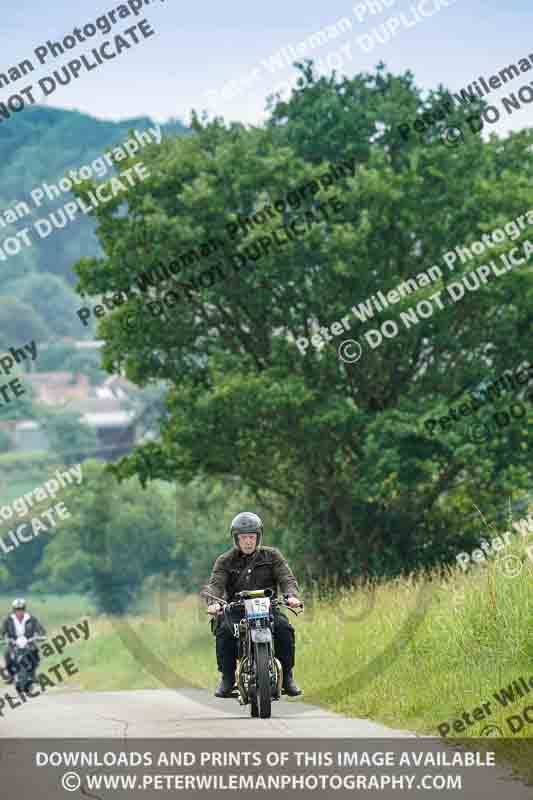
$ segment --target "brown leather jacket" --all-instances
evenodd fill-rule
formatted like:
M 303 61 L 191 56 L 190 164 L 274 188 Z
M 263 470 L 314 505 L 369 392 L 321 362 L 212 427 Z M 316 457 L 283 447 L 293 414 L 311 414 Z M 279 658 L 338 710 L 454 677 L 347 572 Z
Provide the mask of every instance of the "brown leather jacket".
M 299 588 L 296 579 L 287 562 L 279 551 L 273 547 L 260 546 L 254 553 L 246 556 L 235 546 L 219 556 L 215 561 L 209 582 L 202 590 L 201 595 L 209 604 L 217 601 L 207 596 L 207 592 L 212 592 L 216 597 L 231 601 L 236 593 L 248 589 L 261 589 L 272 588 L 275 593 L 279 589 L 282 594 L 288 594 L 298 597 Z

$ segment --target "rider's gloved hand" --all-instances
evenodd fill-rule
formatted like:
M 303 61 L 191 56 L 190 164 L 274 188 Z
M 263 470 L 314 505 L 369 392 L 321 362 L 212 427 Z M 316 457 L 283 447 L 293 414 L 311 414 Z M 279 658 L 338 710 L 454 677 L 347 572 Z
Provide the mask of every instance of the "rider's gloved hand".
M 301 605 L 301 601 L 297 598 L 293 596 L 288 596 L 286 599 L 287 604 L 291 607 L 298 607 Z
M 207 613 L 212 614 L 216 614 L 220 612 L 221 610 L 221 605 L 217 602 L 212 604 L 208 605 L 207 609 Z

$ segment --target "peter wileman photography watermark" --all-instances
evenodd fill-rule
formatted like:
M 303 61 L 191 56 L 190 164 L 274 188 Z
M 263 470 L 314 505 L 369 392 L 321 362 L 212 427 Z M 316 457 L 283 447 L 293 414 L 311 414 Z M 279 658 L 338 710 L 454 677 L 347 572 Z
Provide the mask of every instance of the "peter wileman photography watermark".
M 463 571 L 466 572 L 469 564 L 481 564 L 486 562 L 488 558 L 520 540 L 512 540 L 513 532 L 508 530 L 500 536 L 493 537 L 492 540 L 482 539 L 480 543 L 480 547 L 473 550 L 470 554 L 466 552 L 459 553 L 456 557 L 456 561 Z M 533 516 L 529 515 L 528 517 L 512 523 L 515 530 L 524 539 L 533 534 Z
M 122 326 L 129 332 L 143 328 L 145 307 L 155 318 L 163 316 L 168 309 L 171 313 L 178 302 L 191 302 L 204 289 L 208 289 L 221 280 L 225 280 L 265 257 L 272 251 L 278 251 L 304 237 L 317 225 L 329 221 L 332 216 L 341 212 L 344 206 L 335 194 L 318 201 L 315 196 L 322 191 L 327 192 L 338 181 L 355 175 L 356 163 L 352 158 L 331 164 L 326 172 L 315 175 L 260 208 L 252 215 L 233 214 L 225 226 L 227 233 L 225 238 L 213 238 L 196 244 L 195 248 L 178 255 L 171 261 L 143 271 L 137 276 L 135 285 L 128 289 L 122 289 L 92 308 L 86 305 L 76 312 L 85 327 L 93 314 L 98 318 L 132 300 L 146 298 L 146 302 L 134 312 L 129 310 L 121 318 Z M 263 233 L 244 247 L 238 247 L 236 240 L 243 235 Z M 197 265 L 215 256 L 219 259 L 217 264 L 202 271 L 196 269 Z M 195 275 L 180 278 L 176 273 L 195 264 Z M 167 289 L 168 281 L 173 281 L 174 288 Z M 311 205 L 308 209 L 303 208 L 307 202 Z M 156 300 L 153 295 L 160 291 Z M 274 227 L 272 222 L 281 224 Z
M 64 65 L 38 81 L 38 87 L 42 94 L 41 99 L 36 99 L 34 85 L 30 84 L 10 96 L 6 102 L 0 102 L 0 121 L 9 120 L 12 114 L 17 113 L 51 95 L 56 91 L 58 85 L 68 85 L 71 81 L 79 78 L 82 70 L 89 72 L 99 67 L 107 60 L 115 59 L 124 51 L 157 33 L 150 27 L 148 20 L 143 19 L 113 36 L 113 41 L 107 40 Z M 59 42 L 47 41 L 34 49 L 34 60 L 26 58 L 0 75 L 1 85 L 17 82 L 35 70 L 37 65 L 44 65 L 48 60 L 57 58 L 90 38 L 101 33 L 107 34 L 122 19 L 139 15 L 144 5 L 149 5 L 152 0 L 125 0 L 125 4 L 120 5 L 97 19 L 95 23 L 89 22 L 82 29 L 76 28 Z
M 526 238 L 516 246 L 503 253 L 499 253 L 499 259 L 502 263 L 503 267 L 493 260 L 463 275 L 460 280 L 447 283 L 445 288 L 430 295 L 428 299 L 423 299 L 417 302 L 416 306 L 400 312 L 400 320 L 406 330 L 410 329 L 414 326 L 438 313 L 463 300 L 467 294 L 477 291 L 490 281 L 501 276 L 514 269 L 528 264 L 533 250 L 533 244 Z M 400 334 L 400 327 L 395 320 L 387 319 L 381 325 L 379 329 L 371 329 L 366 331 L 363 336 L 371 350 L 375 350 L 382 345 L 385 339 L 393 340 Z M 396 303 L 402 298 L 396 298 Z
M 73 483 L 75 477 L 79 486 L 82 482 L 82 465 L 78 464 L 69 468 L 66 472 L 56 471 L 55 476 L 36 489 L 21 496 L 9 505 L 5 505 L 0 508 L 0 518 L 7 521 L 13 518 L 16 514 L 21 518 L 28 514 L 34 503 L 53 499 L 60 490 Z M 20 523 L 16 529 L 9 530 L 5 538 L 0 535 L 0 551 L 6 555 L 24 543 L 30 541 L 42 532 L 49 533 L 50 529 L 44 524 L 42 517 L 46 518 L 52 529 L 56 527 L 55 513 L 61 519 L 66 519 L 72 516 L 63 502 L 56 504 L 27 522 Z M 22 532 L 30 527 L 31 532 L 25 533 Z
M 490 717 L 499 709 L 488 701 L 480 704 L 469 712 L 465 710 L 460 718 L 441 723 L 436 727 L 441 737 L 446 737 L 450 732 L 461 733 L 466 731 L 469 727 Z M 533 689 L 533 675 L 526 681 L 521 677 L 511 682 L 508 687 L 496 691 L 492 694 L 499 706 L 505 708 L 521 699 Z M 533 723 L 533 705 L 529 705 L 518 715 L 511 715 L 505 719 L 509 729 L 513 734 L 518 732 L 524 727 L 524 722 Z M 483 728 L 481 735 L 493 736 L 498 735 L 505 735 L 499 726 L 491 725 Z M 527 715 L 531 713 L 531 719 Z
M 351 311 L 358 323 L 366 323 L 384 310 L 434 283 L 441 281 L 444 273 L 440 265 L 434 264 L 426 269 L 401 281 L 392 289 L 376 292 L 364 301 L 352 306 Z M 533 208 L 488 233 L 483 233 L 481 239 L 468 245 L 458 245 L 442 254 L 442 261 L 450 271 L 454 271 L 458 259 L 462 265 L 507 241 L 515 242 L 533 221 Z M 459 302 L 465 295 L 465 286 L 470 291 L 475 291 L 485 284 L 490 276 L 499 276 L 525 262 L 515 257 L 519 247 L 515 247 L 500 255 L 503 269 L 493 260 L 480 266 L 477 271 L 465 274 L 461 283 L 455 282 L 448 284 L 447 290 L 452 303 Z M 289 338 L 304 356 L 311 346 L 319 352 L 336 337 L 351 329 L 349 314 L 340 319 L 322 326 L 318 320 L 308 320 L 311 337 Z M 432 299 L 441 311 L 445 306 L 440 298 L 441 292 L 436 292 L 427 300 L 420 300 L 415 310 L 400 313 L 401 320 L 407 328 L 433 314 Z M 391 339 L 398 335 L 400 328 L 394 320 L 386 320 L 379 329 L 370 329 L 363 335 L 372 350 L 381 345 L 384 337 Z M 356 339 L 348 339 L 339 346 L 338 355 L 346 363 L 353 363 L 360 359 L 363 349 Z M 524 252 L 528 258 L 533 248 L 528 240 L 523 240 Z
M 0 369 L 4 375 L 8 375 L 12 372 L 14 367 L 20 363 L 24 363 L 27 358 L 33 361 L 37 358 L 37 343 L 33 340 L 20 348 L 14 347 L 10 347 L 8 351 L 0 355 Z M 26 394 L 26 391 L 20 377 L 9 380 L 7 383 L 0 385 L 0 405 L 7 405 L 16 398 Z M 10 396 L 10 389 L 12 394 Z
M 472 390 L 466 389 L 465 392 L 468 396 L 456 406 L 449 407 L 446 415 L 437 418 L 433 417 L 426 419 L 422 423 L 429 435 L 433 435 L 438 429 L 442 434 L 452 430 L 455 422 L 460 422 L 465 417 L 475 414 L 481 409 L 487 407 L 497 399 L 502 397 L 507 391 L 516 392 L 522 390 L 529 380 L 533 378 L 533 364 L 526 362 L 518 365 L 515 369 L 514 375 L 510 374 L 511 370 L 507 370 L 495 380 Z
M 494 105 L 486 105 L 478 110 L 474 110 L 488 94 L 519 77 L 523 73 L 531 70 L 533 62 L 533 54 L 519 59 L 517 64 L 512 63 L 501 69 L 498 74 L 487 77 L 480 76 L 470 84 L 457 93 L 449 94 L 429 109 L 419 114 L 409 122 L 405 121 L 399 125 L 397 129 L 403 142 L 408 141 L 413 131 L 418 134 L 416 141 L 420 144 L 431 144 L 432 138 L 427 139 L 426 135 L 433 125 L 444 120 L 455 111 L 454 100 L 458 103 L 457 107 L 474 111 L 464 121 L 472 134 L 480 133 L 485 124 L 495 124 L 502 118 L 499 109 Z M 533 101 L 533 90 L 528 82 L 507 96 L 501 98 L 502 105 L 508 115 L 512 114 Z M 465 140 L 463 128 L 456 126 L 441 130 L 440 142 L 451 147 L 461 145 Z
M 377 45 L 386 43 L 400 33 L 404 29 L 408 29 L 420 24 L 426 19 L 455 4 L 458 0 L 420 0 L 415 4 L 410 4 L 408 8 L 404 8 L 397 14 L 390 17 L 383 23 L 358 37 L 356 41 L 360 49 L 364 52 L 371 52 Z M 381 10 L 379 0 L 376 4 L 378 9 Z M 368 1 L 367 6 L 371 6 L 374 4 Z M 357 4 L 355 8 L 359 7 L 363 4 Z M 383 4 L 387 4 L 382 0 Z
M 486 442 L 491 440 L 495 434 L 509 426 L 513 420 L 525 420 L 527 417 L 527 406 L 520 401 L 515 400 L 504 408 L 494 413 L 488 418 L 482 418 L 480 421 L 468 426 L 468 434 L 471 441 L 476 444 Z M 533 390 L 530 390 L 524 399 L 529 403 L 533 403 Z
M 254 84 L 260 83 L 262 78 L 292 69 L 293 63 L 303 58 L 312 58 L 318 69 L 318 75 L 321 69 L 321 58 L 315 56 L 315 51 L 353 29 L 353 25 L 349 18 L 345 16 L 320 28 L 298 42 L 288 42 L 271 55 L 261 59 L 253 68 L 226 83 L 219 89 L 211 89 L 204 92 L 203 96 L 207 98 L 209 102 L 231 101 L 246 94 Z M 340 69 L 342 65 L 342 59 L 339 53 L 346 53 L 349 60 L 352 60 L 351 46 L 348 42 L 334 53 L 328 52 L 328 65 L 326 69 Z M 283 82 L 274 86 L 271 90 L 271 94 L 290 92 L 292 85 L 288 82 Z M 360 8 L 364 10 L 364 5 L 358 4 Z
M 282 249 L 294 241 L 305 238 L 314 226 L 330 219 L 331 215 L 339 213 L 345 207 L 334 194 L 322 202 L 313 204 L 312 210 L 304 211 L 274 230 L 270 236 L 262 236 L 250 246 L 226 256 L 226 260 L 219 263 L 190 279 L 182 280 L 169 272 L 166 266 L 163 280 L 175 279 L 175 286 L 184 292 L 189 302 L 194 298 L 194 293 L 211 287 L 219 280 L 227 280 L 231 275 L 230 269 L 238 274 L 243 266 L 248 266 L 251 261 L 255 263 L 275 248 Z M 158 298 L 153 297 L 143 304 L 155 318 L 165 314 L 165 306 L 173 309 L 180 299 L 177 290 L 169 289 Z M 112 300 L 104 298 L 105 307 L 100 304 L 93 308 L 95 317 L 103 316 L 107 311 L 123 304 L 129 300 L 141 297 L 138 293 L 128 295 L 125 289 L 113 295 Z M 125 329 L 132 330 L 142 325 L 142 314 L 129 313 L 123 316 Z M 76 312 L 86 327 L 91 314 L 91 308 L 83 307 Z M 201 283 L 206 277 L 209 283 Z M 142 278 L 138 278 L 139 286 Z M 161 276 L 156 279 L 161 281 Z
M 150 177 L 150 173 L 142 161 L 137 161 L 133 166 L 97 185 L 93 191 L 88 191 L 88 204 L 81 198 L 68 201 L 60 208 L 34 221 L 32 227 L 28 226 L 0 242 L 0 261 L 5 261 L 10 257 L 19 254 L 23 246 L 30 247 L 35 243 L 31 235 L 32 229 L 44 240 L 57 229 L 61 229 L 74 222 L 79 215 L 88 215 L 100 206 L 109 202 L 121 193 Z M 34 208 L 23 199 L 0 213 L 0 227 L 11 225 L 31 214 L 45 202 L 55 201 L 86 180 L 104 177 L 119 162 L 133 157 L 141 148 L 153 143 L 160 144 L 162 137 L 161 129 L 159 125 L 142 132 L 135 130 L 134 135 L 94 160 L 89 164 L 83 165 L 76 170 L 72 169 L 56 183 L 43 183 L 31 190 L 30 195 Z
M 17 692 L 17 697 L 13 697 L 7 692 L 0 697 L 0 718 L 4 718 L 4 713 L 8 709 L 14 709 L 23 706 L 30 698 L 34 699 L 40 696 L 49 688 L 54 688 L 68 678 L 80 672 L 72 658 L 67 658 L 47 670 L 48 674 L 52 673 L 56 683 L 46 674 L 42 672 L 36 673 L 34 688 Z M 74 643 L 79 640 L 86 641 L 90 638 L 89 620 L 84 620 L 74 626 L 63 625 L 60 633 L 51 638 L 50 642 L 47 642 L 39 647 L 40 654 L 45 658 L 55 655 L 60 656 L 68 644 Z M 9 680 L 10 676 L 6 668 L 0 668 L 0 674 L 5 680 Z M 26 666 L 33 667 L 35 661 L 29 656 L 29 662 Z

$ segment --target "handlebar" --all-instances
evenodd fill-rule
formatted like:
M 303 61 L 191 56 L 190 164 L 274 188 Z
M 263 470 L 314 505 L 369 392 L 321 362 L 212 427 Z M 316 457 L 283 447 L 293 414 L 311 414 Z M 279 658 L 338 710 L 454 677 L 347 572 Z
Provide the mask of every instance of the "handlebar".
M 208 595 L 219 603 L 222 607 L 218 612 L 212 612 L 206 611 L 207 614 L 214 616 L 215 614 L 219 616 L 225 613 L 226 609 L 230 610 L 230 609 L 244 606 L 244 598 L 241 598 L 235 601 L 229 602 L 221 598 L 216 597 L 213 595 Z M 304 612 L 304 605 L 303 601 L 300 601 L 300 605 L 296 608 L 301 609 L 298 611 L 285 602 L 286 597 L 283 602 L 276 597 L 269 596 L 272 606 L 282 606 L 288 609 L 297 616 Z M 272 590 L 264 590 L 268 592 Z
M 27 638 L 27 644 L 33 643 L 35 641 L 45 640 L 49 637 L 45 636 L 33 636 L 35 637 Z M 14 639 L 6 636 L 5 638 L 4 636 L 4 641 L 9 644 L 12 645 L 16 644 L 17 639 Z

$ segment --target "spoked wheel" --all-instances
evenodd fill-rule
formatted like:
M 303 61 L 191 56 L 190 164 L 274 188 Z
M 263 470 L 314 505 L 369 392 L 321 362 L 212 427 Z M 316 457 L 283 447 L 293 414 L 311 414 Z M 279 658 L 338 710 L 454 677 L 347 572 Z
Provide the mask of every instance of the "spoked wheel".
M 252 700 L 252 716 L 257 716 L 254 712 L 254 698 L 255 700 L 255 707 L 258 709 L 260 718 L 271 718 L 271 689 L 269 663 L 269 645 L 265 642 L 255 642 L 255 656 L 256 678 L 255 696 Z

